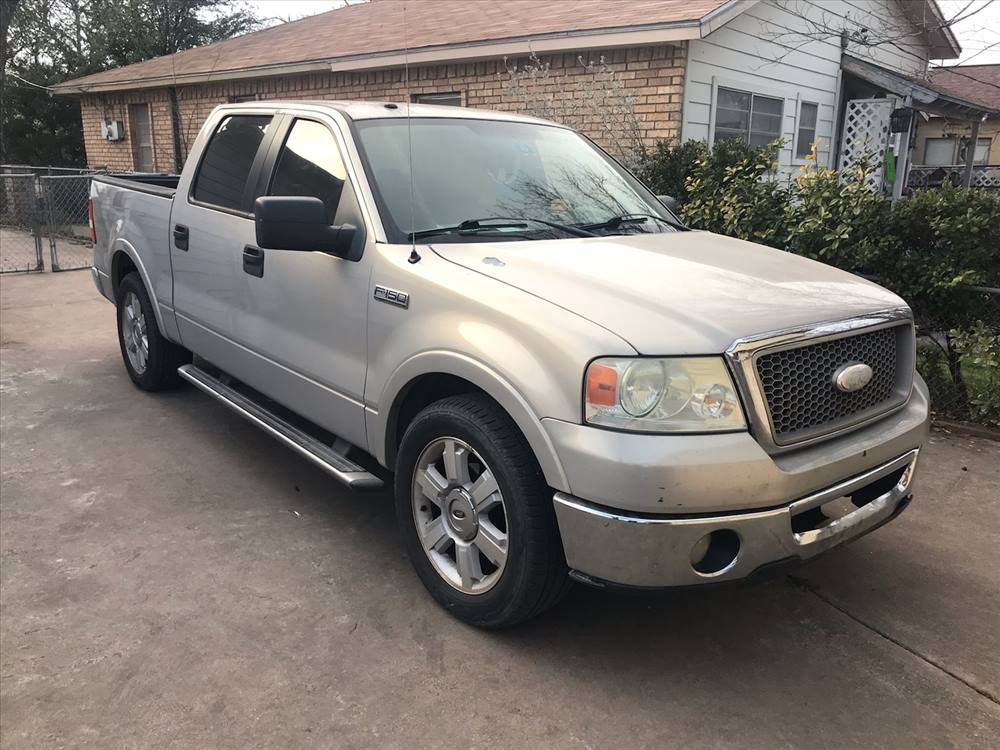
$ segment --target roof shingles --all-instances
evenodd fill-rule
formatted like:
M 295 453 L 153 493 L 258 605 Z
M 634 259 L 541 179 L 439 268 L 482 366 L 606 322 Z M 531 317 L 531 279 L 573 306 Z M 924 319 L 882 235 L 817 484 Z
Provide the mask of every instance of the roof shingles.
M 930 81 L 934 88 L 961 99 L 980 104 L 989 109 L 1000 111 L 1000 63 L 989 65 L 976 65 L 952 66 L 933 69 L 930 73 Z
M 59 86 L 74 89 L 115 84 L 127 89 L 130 82 L 197 74 L 216 74 L 223 80 L 227 71 L 308 62 L 403 50 L 538 36 L 672 24 L 693 24 L 728 0 L 576 0 L 572 2 L 540 2 L 536 0 L 425 0 L 404 3 L 396 0 L 375 0 L 339 8 L 325 13 L 211 44 L 65 82 Z

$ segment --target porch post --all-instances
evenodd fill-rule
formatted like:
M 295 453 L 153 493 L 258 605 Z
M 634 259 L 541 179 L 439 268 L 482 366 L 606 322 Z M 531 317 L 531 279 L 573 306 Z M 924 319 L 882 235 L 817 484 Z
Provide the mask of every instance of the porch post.
M 962 186 L 967 188 L 971 185 L 975 155 L 981 123 L 981 119 L 976 119 L 972 124 L 972 129 L 970 138 L 970 142 L 967 148 L 965 164 L 961 182 Z
M 896 161 L 895 176 L 893 184 L 891 200 L 894 204 L 900 199 L 907 180 L 907 176 L 909 169 L 911 145 L 911 139 L 917 114 L 916 109 L 911 109 L 911 115 L 906 130 L 899 134 L 900 146 Z M 912 107 L 911 97 L 906 97 L 905 106 Z

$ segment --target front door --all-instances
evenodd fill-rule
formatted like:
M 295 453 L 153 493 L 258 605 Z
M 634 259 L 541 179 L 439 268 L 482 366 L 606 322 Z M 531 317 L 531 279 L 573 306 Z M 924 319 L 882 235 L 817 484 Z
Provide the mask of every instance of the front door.
M 366 448 L 363 395 L 367 363 L 366 322 L 371 252 L 354 263 L 327 253 L 267 249 L 254 246 L 251 250 L 262 254 L 262 265 L 253 262 L 241 276 L 237 295 L 239 312 L 235 319 L 235 337 L 266 361 L 269 376 L 266 394 L 352 443 Z M 261 194 L 318 197 L 325 203 L 330 225 L 351 224 L 358 228 L 354 241 L 363 247 L 366 241 L 365 225 L 357 196 L 348 175 L 332 125 L 311 119 L 290 117 L 278 133 L 267 162 L 275 165 L 264 173 L 256 191 Z

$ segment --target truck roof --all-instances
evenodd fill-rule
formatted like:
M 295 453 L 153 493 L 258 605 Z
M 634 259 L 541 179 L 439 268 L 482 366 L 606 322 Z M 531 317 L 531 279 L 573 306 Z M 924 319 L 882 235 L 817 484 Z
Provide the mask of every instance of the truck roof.
M 439 118 L 443 117 L 510 121 L 562 126 L 557 123 L 516 113 L 450 106 L 421 104 L 408 104 L 404 102 L 374 101 L 300 100 L 265 100 L 221 105 L 218 109 L 229 111 L 292 108 L 324 109 L 337 111 L 349 119 L 358 120 L 393 118 L 404 118 L 408 115 L 414 118 Z

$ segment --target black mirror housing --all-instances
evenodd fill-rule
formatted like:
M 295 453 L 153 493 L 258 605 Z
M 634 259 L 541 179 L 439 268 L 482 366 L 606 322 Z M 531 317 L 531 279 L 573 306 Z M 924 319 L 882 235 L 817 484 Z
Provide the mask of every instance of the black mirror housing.
M 257 245 L 264 249 L 326 252 L 353 261 L 359 260 L 351 248 L 358 228 L 350 224 L 332 226 L 327 222 L 326 207 L 320 198 L 305 196 L 263 196 L 256 199 L 254 206 L 256 237 Z
M 669 210 L 674 214 L 679 216 L 679 205 L 677 201 L 674 197 L 667 195 L 656 195 L 657 199 Z

